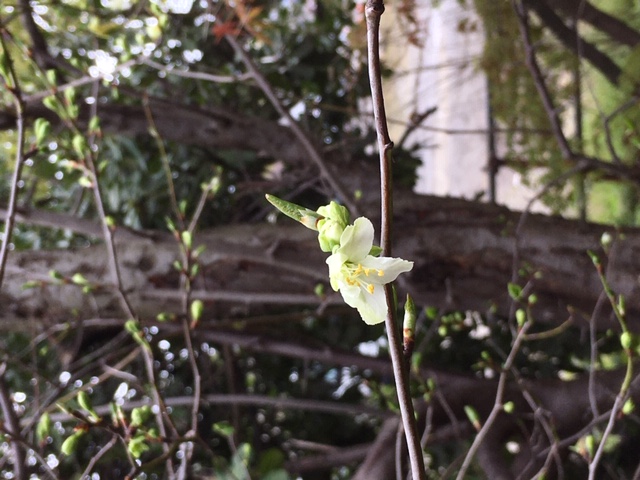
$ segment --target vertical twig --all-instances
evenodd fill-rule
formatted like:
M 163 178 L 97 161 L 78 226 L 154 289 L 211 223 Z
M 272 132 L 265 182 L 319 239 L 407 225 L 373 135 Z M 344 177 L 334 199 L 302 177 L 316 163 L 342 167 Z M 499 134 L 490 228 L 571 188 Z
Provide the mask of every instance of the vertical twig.
M 365 9 L 367 33 L 369 76 L 380 158 L 381 200 L 381 241 L 382 255 L 391 257 L 392 195 L 391 156 L 393 145 L 389 136 L 383 97 L 379 51 L 379 36 L 380 18 L 384 11 L 384 1 L 368 0 Z M 402 353 L 396 318 L 396 310 L 392 284 L 384 285 L 387 307 L 386 328 L 403 426 L 407 442 L 413 480 L 422 480 L 426 478 L 422 450 L 415 420 L 415 415 L 409 389 L 408 375 Z
M 4 55 L 5 65 L 8 70 L 4 79 L 6 86 L 13 96 L 16 110 L 17 143 L 15 165 L 12 181 L 3 237 L 0 249 L 0 289 L 3 282 L 7 258 L 15 221 L 17 198 L 24 160 L 25 127 L 24 122 L 24 104 L 21 90 L 11 57 L 10 57 L 4 37 L 4 28 L 0 24 L 0 55 Z M 9 393 L 4 376 L 7 365 L 3 363 L 0 367 L 0 405 L 7 431 L 12 437 L 10 442 L 13 453 L 14 477 L 18 480 L 26 480 L 27 476 L 25 468 L 25 453 L 20 443 L 20 426 L 9 397 Z
M 20 429 L 19 421 L 14 410 L 13 404 L 10 398 L 10 393 L 6 384 L 5 375 L 7 364 L 3 363 L 0 367 L 0 407 L 5 424 L 4 429 L 9 435 L 13 453 L 13 475 L 16 480 L 27 480 L 27 473 L 25 467 L 25 453 L 21 444 Z
M 118 256 L 114 236 L 105 208 L 101 192 L 95 153 L 98 149 L 95 132 L 89 132 L 88 144 L 89 148 L 84 156 L 87 169 L 91 174 L 92 180 L 92 190 L 95 206 L 100 220 L 107 253 L 111 278 L 118 297 L 121 308 L 126 316 L 130 319 L 136 319 L 137 316 L 125 292 L 119 264 Z M 159 432 L 163 437 L 167 438 L 167 431 L 165 423 L 170 427 L 174 436 L 178 436 L 177 431 L 167 411 L 155 377 L 153 353 L 149 350 L 143 347 L 141 350 L 147 375 L 151 388 L 152 397 L 159 409 L 155 416 Z M 168 457 L 166 463 L 167 478 L 173 480 L 175 476 L 172 458 Z M 92 116 L 97 116 L 97 104 L 94 104 L 91 111 Z M 94 98 L 98 97 L 98 83 L 94 83 Z M 163 442 L 163 450 L 166 455 L 171 448 Z M 72 128 L 80 133 L 76 124 L 72 121 Z
M 490 413 L 482 427 L 479 431 L 467 453 L 463 463 L 455 480 L 463 480 L 464 477 L 475 455 L 498 416 L 503 411 L 503 401 L 506 385 L 507 377 L 522 343 L 531 324 L 531 321 L 526 321 L 518 333 L 515 339 L 509 355 L 504 365 L 499 378 L 494 405 Z
M 5 56 L 8 69 L 7 74 L 9 78 L 5 78 L 6 87 L 13 94 L 16 113 L 16 122 L 17 134 L 15 166 L 11 185 L 11 189 L 5 221 L 5 225 L 2 243 L 0 250 L 0 289 L 2 286 L 8 253 L 15 222 L 19 184 L 21 178 L 24 161 L 25 126 L 24 111 L 24 103 L 21 90 L 14 70 L 13 63 L 8 51 L 4 36 L 4 30 L 0 23 L 0 54 Z M 8 85 L 10 81 L 14 85 Z

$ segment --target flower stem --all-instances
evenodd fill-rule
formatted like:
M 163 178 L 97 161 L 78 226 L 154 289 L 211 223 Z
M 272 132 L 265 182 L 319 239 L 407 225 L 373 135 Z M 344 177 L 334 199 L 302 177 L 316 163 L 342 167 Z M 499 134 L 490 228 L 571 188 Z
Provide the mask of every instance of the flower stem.
M 389 136 L 383 97 L 379 51 L 379 34 L 380 18 L 384 11 L 384 3 L 380 0 L 368 0 L 365 9 L 367 32 L 369 75 L 380 156 L 381 196 L 381 244 L 383 256 L 391 257 L 392 197 L 391 162 L 393 145 Z M 402 353 L 392 284 L 384 285 L 387 307 L 386 328 L 403 426 L 408 447 L 413 480 L 426 480 L 423 456 L 417 429 L 414 410 L 409 389 L 408 374 Z

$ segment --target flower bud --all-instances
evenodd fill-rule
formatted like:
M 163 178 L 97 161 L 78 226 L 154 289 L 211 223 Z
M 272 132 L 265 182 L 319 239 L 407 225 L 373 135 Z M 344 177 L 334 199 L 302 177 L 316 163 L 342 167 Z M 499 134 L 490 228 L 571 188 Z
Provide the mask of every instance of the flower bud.
M 346 208 L 333 201 L 328 205 L 320 207 L 316 212 L 323 217 L 317 222 L 319 234 L 318 238 L 321 250 L 325 252 L 333 252 L 334 248 L 339 246 L 342 233 L 349 223 L 349 214 Z

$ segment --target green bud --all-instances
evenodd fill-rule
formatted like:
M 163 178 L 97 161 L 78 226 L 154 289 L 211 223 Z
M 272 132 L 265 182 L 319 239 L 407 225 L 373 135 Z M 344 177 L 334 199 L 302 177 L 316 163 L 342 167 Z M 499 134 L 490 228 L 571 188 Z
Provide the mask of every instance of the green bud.
M 43 145 L 51 130 L 51 125 L 49 121 L 43 118 L 37 118 L 34 123 L 34 132 L 36 139 L 36 143 L 38 146 Z
M 36 430 L 36 438 L 39 444 L 42 444 L 50 434 L 52 423 L 49 413 L 45 412 L 40 418 Z
M 593 435 L 587 435 L 585 438 L 585 447 L 589 458 L 593 458 L 594 455 L 596 450 L 596 441 Z
M 182 243 L 185 248 L 185 249 L 190 250 L 192 245 L 192 235 L 190 231 L 186 230 L 181 232 L 181 237 Z
M 40 287 L 44 284 L 40 281 L 36 280 L 31 280 L 22 284 L 21 287 L 22 290 L 24 290 Z
M 188 204 L 188 202 L 184 199 L 179 202 L 178 208 L 182 216 L 183 214 L 183 217 L 186 213 L 186 211 Z
M 518 309 L 515 314 L 516 316 L 516 320 L 519 327 L 525 326 L 524 325 L 526 321 L 526 312 L 522 309 Z
M 212 425 L 212 430 L 216 433 L 224 437 L 228 438 L 233 435 L 234 429 L 232 425 L 227 421 L 220 421 Z
M 417 315 L 416 314 L 416 309 L 415 304 L 411 296 L 407 293 L 407 298 L 404 307 L 403 331 L 405 342 L 406 342 L 408 338 L 413 339 L 414 335 Z
M 511 298 L 516 301 L 520 300 L 520 298 L 522 294 L 522 288 L 520 285 L 513 283 L 509 283 L 508 286 L 508 292 Z
M 267 194 L 265 196 L 268 201 L 282 213 L 301 223 L 306 227 L 313 230 L 318 230 L 317 223 L 322 217 L 320 214 L 304 207 L 281 199 L 272 195 Z
M 333 201 L 328 205 L 318 208 L 317 213 L 323 217 L 317 222 L 319 234 L 318 238 L 321 250 L 325 252 L 332 252 L 335 247 L 339 246 L 342 234 L 348 225 L 350 220 L 348 210 L 344 207 Z
M 79 134 L 74 134 L 72 141 L 72 145 L 74 150 L 78 157 L 83 158 L 88 150 L 87 142 L 83 135 Z
M 57 81 L 57 75 L 55 70 L 54 69 L 50 69 L 45 72 L 46 79 L 48 83 L 52 86 L 56 85 Z
M 50 270 L 48 273 L 50 278 L 54 279 L 55 280 L 61 280 L 64 278 L 62 274 L 59 272 L 55 270 Z
M 617 305 L 618 312 L 623 318 L 626 314 L 626 309 L 625 298 L 623 295 L 619 295 Z
M 628 399 L 627 399 L 623 406 L 622 411 L 624 415 L 630 415 L 635 409 L 635 405 L 633 401 L 634 400 L 630 398 Z
M 51 95 L 46 97 L 42 100 L 43 105 L 54 112 L 63 117 L 65 116 L 63 110 L 61 110 L 59 101 L 58 100 L 55 95 Z
M 507 402 L 503 405 L 503 409 L 505 412 L 510 414 L 513 413 L 513 412 L 515 408 L 514 402 L 510 401 L 508 402 Z
M 629 350 L 632 348 L 634 341 L 633 336 L 630 332 L 626 331 L 620 335 L 620 341 L 621 345 L 625 350 Z
M 151 417 L 152 413 L 151 407 L 147 405 L 146 405 L 132 409 L 131 414 L 131 425 L 135 427 L 140 427 L 146 423 Z
M 64 455 L 69 456 L 73 454 L 76 450 L 78 446 L 79 441 L 85 433 L 82 429 L 75 432 L 64 441 L 61 447 L 61 451 Z
M 75 273 L 71 278 L 72 282 L 77 285 L 88 285 L 89 281 L 80 273 Z
M 93 188 L 93 183 L 89 177 L 85 175 L 82 175 L 78 180 L 78 184 L 81 186 L 85 188 Z
M 125 321 L 125 330 L 130 333 L 135 334 L 135 333 L 139 333 L 139 326 L 137 321 L 133 319 L 132 319 Z
M 137 435 L 129 441 L 127 447 L 129 451 L 134 458 L 140 458 L 144 453 L 150 449 L 148 444 L 144 435 Z
M 0 53 L 0 74 L 5 80 L 8 86 L 12 86 L 11 78 L 11 74 L 10 63 L 9 57 L 3 49 Z
M 91 400 L 87 392 L 82 390 L 78 392 L 77 399 L 78 403 L 80 407 L 89 412 L 93 412 L 93 408 Z
M 75 103 L 76 99 L 76 89 L 72 87 L 69 87 L 64 90 L 63 94 L 66 101 L 68 105 L 76 104 Z
M 204 310 L 204 305 L 202 301 L 203 300 L 195 299 L 191 304 L 190 309 L 191 319 L 193 323 L 195 323 L 199 321 L 201 317 Z
M 100 131 L 100 121 L 98 116 L 92 116 L 89 122 L 88 129 L 89 127 L 89 132 L 94 134 Z
M 477 412 L 473 407 L 469 405 L 465 405 L 464 408 L 465 413 L 467 417 L 470 421 L 476 430 L 480 430 L 481 426 L 481 424 L 479 416 Z

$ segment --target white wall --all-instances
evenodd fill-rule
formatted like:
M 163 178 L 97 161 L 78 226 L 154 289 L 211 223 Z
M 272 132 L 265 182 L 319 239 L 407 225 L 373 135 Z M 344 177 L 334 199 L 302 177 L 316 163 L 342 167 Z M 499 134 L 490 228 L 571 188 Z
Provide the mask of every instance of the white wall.
M 422 193 L 472 198 L 481 192 L 486 192 L 484 199 L 488 199 L 489 181 L 486 165 L 488 154 L 488 124 L 486 79 L 476 65 L 483 48 L 484 36 L 481 23 L 471 9 L 465 9 L 455 0 L 442 0 L 437 8 L 432 8 L 432 0 L 417 0 L 416 16 L 419 22 L 421 46 L 411 45 L 402 31 L 407 22 L 397 18 L 397 0 L 389 3 L 382 18 L 384 54 L 382 60 L 394 70 L 396 76 L 384 84 L 389 119 L 398 123 L 391 123 L 392 140 L 398 140 L 406 128 L 406 124 L 413 113 L 421 113 L 437 105 L 437 111 L 422 123 L 425 128 L 416 130 L 408 143 L 418 142 L 425 145 L 422 151 L 423 166 L 419 170 L 419 180 L 415 191 Z M 519 185 L 519 175 L 502 168 L 498 179 L 497 201 L 515 208 L 523 208 L 533 193 Z M 458 30 L 461 24 L 467 26 L 464 34 Z

